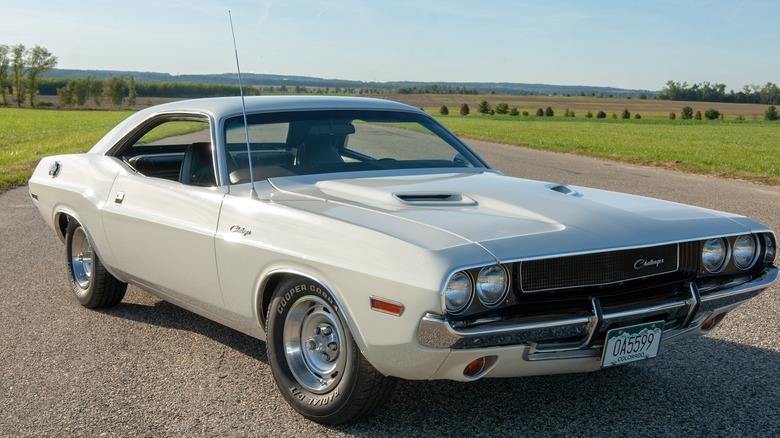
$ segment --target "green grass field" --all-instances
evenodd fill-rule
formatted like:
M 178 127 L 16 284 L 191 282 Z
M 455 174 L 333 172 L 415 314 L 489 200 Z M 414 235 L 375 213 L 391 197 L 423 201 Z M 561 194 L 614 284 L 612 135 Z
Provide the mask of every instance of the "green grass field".
M 440 116 L 439 120 L 462 137 L 553 151 L 591 156 L 633 163 L 666 167 L 682 171 L 742 179 L 780 186 L 780 122 L 744 121 L 627 120 L 571 118 L 550 118 L 470 115 L 466 116 Z M 0 192 L 26 183 L 35 165 L 43 156 L 86 151 L 114 126 L 129 115 L 129 111 L 67 111 L 0 108 Z
M 692 173 L 708 174 L 731 178 L 742 179 L 780 186 L 780 122 L 748 121 L 615 120 L 611 119 L 475 116 L 464 116 L 440 116 L 439 120 L 458 135 L 463 137 L 546 150 L 591 156 L 638 164 L 660 166 Z
M 67 111 L 0 108 L 0 192 L 26 183 L 38 161 L 44 156 L 87 151 L 104 135 L 118 123 L 129 115 L 129 111 Z

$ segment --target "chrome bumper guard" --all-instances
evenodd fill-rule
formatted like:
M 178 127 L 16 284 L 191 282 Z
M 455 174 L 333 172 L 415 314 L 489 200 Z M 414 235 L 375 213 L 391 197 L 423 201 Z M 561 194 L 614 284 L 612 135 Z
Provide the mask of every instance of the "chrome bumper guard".
M 603 308 L 599 299 L 591 298 L 591 309 L 575 315 L 553 315 L 529 318 L 516 318 L 495 322 L 490 322 L 466 328 L 454 327 L 439 314 L 428 313 L 422 318 L 418 330 L 418 341 L 422 346 L 438 349 L 464 349 L 525 344 L 533 347 L 534 352 L 554 354 L 564 352 L 586 351 L 594 346 L 594 342 L 600 333 L 604 333 L 611 327 L 616 327 L 634 321 L 666 320 L 664 330 L 665 336 L 691 328 L 698 315 L 717 311 L 748 301 L 761 293 L 778 278 L 778 268 L 770 267 L 756 278 L 746 282 L 722 285 L 704 292 L 693 282 L 687 284 L 691 295 L 684 299 L 665 302 L 648 302 Z

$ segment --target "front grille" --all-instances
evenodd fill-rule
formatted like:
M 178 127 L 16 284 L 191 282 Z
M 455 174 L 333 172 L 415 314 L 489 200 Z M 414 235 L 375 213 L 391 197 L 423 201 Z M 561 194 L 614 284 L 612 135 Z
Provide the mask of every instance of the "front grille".
M 531 293 L 555 290 L 608 285 L 636 279 L 676 272 L 679 268 L 679 249 L 677 243 L 662 246 L 595 253 L 547 259 L 526 261 L 519 264 L 521 291 L 525 293 Z

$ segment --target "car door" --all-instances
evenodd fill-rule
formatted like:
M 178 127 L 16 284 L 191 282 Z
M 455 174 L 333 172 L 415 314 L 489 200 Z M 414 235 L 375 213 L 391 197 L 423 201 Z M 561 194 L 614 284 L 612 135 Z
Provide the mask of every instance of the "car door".
M 213 161 L 197 170 L 183 171 L 192 149 L 199 148 L 209 158 L 213 158 L 208 122 L 203 129 L 185 134 L 169 134 L 181 131 L 168 126 L 173 120 L 157 126 L 162 132 L 150 132 L 117 153 L 116 157 L 127 164 L 114 181 L 111 192 L 103 210 L 103 221 L 109 243 L 116 259 L 116 267 L 132 280 L 142 286 L 210 311 L 224 307 L 217 274 L 214 241 L 221 204 L 227 190 L 216 186 Z M 197 125 L 188 129 L 199 129 Z

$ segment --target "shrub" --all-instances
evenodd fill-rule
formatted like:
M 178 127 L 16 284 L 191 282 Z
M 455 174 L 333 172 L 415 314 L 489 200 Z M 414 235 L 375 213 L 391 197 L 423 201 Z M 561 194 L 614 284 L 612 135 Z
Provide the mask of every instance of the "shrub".
M 612 119 L 616 119 L 618 118 L 616 113 L 612 113 Z
M 599 111 L 596 116 L 597 118 L 602 119 L 606 118 L 607 116 L 605 112 L 603 111 Z
M 510 116 L 518 116 L 519 114 L 519 112 L 517 108 L 512 108 L 509 113 Z
M 492 108 L 490 104 L 486 101 L 483 100 L 479 105 L 478 110 L 479 113 L 483 114 L 487 114 Z
M 709 120 L 716 120 L 720 118 L 721 117 L 721 113 L 717 110 L 713 108 L 712 108 L 705 110 L 704 116 Z
M 507 103 L 498 103 L 496 107 L 495 108 L 495 113 L 503 115 L 508 113 L 509 109 L 509 107 Z
M 675 120 L 676 118 L 676 113 L 672 112 L 670 112 L 669 115 L 669 119 L 671 120 Z
M 529 116 L 529 112 L 525 110 L 522 113 L 523 116 Z
M 694 119 L 697 120 L 702 120 L 702 115 L 700 111 L 696 111 L 696 113 L 694 115 Z
M 594 116 L 592 112 L 588 111 L 585 116 L 585 117 L 589 119 L 594 117 L 592 116 Z
M 736 120 L 740 121 L 744 121 L 745 119 L 744 115 L 741 114 L 736 117 Z
M 544 110 L 542 108 L 538 108 L 538 110 L 536 112 L 536 116 L 544 116 Z
M 570 110 L 567 108 L 566 108 L 564 113 L 564 117 L 569 117 L 570 115 Z
M 764 119 L 768 121 L 776 121 L 780 119 L 780 116 L 775 106 L 774 105 L 770 106 L 769 106 L 764 115 Z
M 621 115 L 621 118 L 624 119 L 630 119 L 631 115 L 627 108 L 625 109 L 624 109 Z
M 448 108 L 444 105 L 442 105 L 439 111 L 440 114 L 443 115 L 448 115 L 449 113 Z
M 468 105 L 465 103 L 461 105 L 460 110 L 460 115 L 461 115 L 465 116 L 469 114 L 470 110 Z
M 635 113 L 634 118 L 637 119 L 641 119 L 641 115 L 639 113 Z
M 548 117 L 552 117 L 554 116 L 554 112 L 552 108 L 549 105 L 545 110 L 544 115 Z
M 693 118 L 693 110 L 691 107 L 687 106 L 682 109 L 681 114 L 681 119 L 685 120 L 689 120 Z

